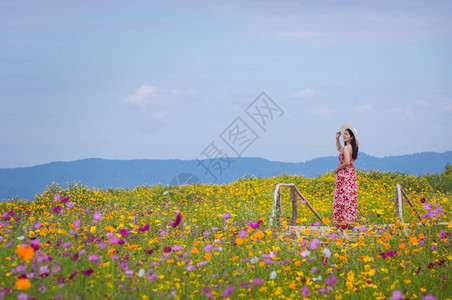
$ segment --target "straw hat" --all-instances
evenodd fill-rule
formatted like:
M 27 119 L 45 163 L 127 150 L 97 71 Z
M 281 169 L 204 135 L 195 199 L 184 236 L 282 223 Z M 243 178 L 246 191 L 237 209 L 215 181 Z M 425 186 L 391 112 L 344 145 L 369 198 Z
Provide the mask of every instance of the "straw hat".
M 343 123 L 345 124 L 341 125 L 340 130 L 341 134 L 343 135 L 346 129 L 350 129 L 353 132 L 356 143 L 356 145 L 359 145 L 358 134 L 357 130 L 351 125 L 347 123 Z

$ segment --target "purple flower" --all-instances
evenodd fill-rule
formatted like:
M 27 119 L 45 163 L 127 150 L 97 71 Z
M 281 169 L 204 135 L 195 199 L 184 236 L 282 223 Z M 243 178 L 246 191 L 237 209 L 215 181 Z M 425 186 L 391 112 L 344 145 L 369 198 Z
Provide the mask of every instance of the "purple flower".
M 243 229 L 239 231 L 239 237 L 241 238 L 245 238 L 247 235 L 247 231 Z
M 433 295 L 429 294 L 425 296 L 421 299 L 424 300 L 437 300 Z
M 327 285 L 330 286 L 332 286 L 336 284 L 337 283 L 337 279 L 333 274 L 331 277 L 327 277 L 325 280 Z
M 75 228 L 79 228 L 81 224 L 81 221 L 79 219 L 75 219 L 73 223 L 74 227 Z
M 120 228 L 122 229 L 119 229 L 120 234 L 124 237 L 128 235 L 129 233 L 126 229 Z
M 53 212 L 57 213 L 61 211 L 62 207 L 60 206 L 56 206 L 53 210 Z
M 320 245 L 321 243 L 319 239 L 317 238 L 315 238 L 311 240 L 310 246 L 312 250 L 313 250 L 317 249 Z
M 305 297 L 309 297 L 310 294 L 309 289 L 307 286 L 303 286 L 302 289 L 302 296 Z
M 263 282 L 264 281 L 260 278 L 253 278 L 252 281 L 253 284 L 258 285 L 262 284 Z
M 39 229 L 42 225 L 42 222 L 40 221 L 38 221 L 34 226 L 35 229 Z
M 227 212 L 228 213 L 224 213 L 221 217 L 221 218 L 226 219 L 228 219 L 231 215 L 231 213 Z
M 53 198 L 55 200 L 53 201 L 57 201 L 61 198 L 60 197 L 59 193 L 56 193 Z
M 392 297 L 390 297 L 390 300 L 404 300 L 404 298 L 402 292 L 399 290 L 395 290 L 394 292 L 393 290 Z
M 88 256 L 88 260 L 92 261 L 96 261 L 100 258 L 96 255 L 93 254 Z
M 182 251 L 183 249 L 183 247 L 179 245 L 175 245 L 177 246 L 173 246 L 172 249 L 172 250 L 177 251 Z
M 75 203 L 71 201 L 69 202 L 65 205 L 69 208 L 73 208 L 75 205 Z
M 210 232 L 207 231 L 203 233 L 204 238 L 205 237 L 209 237 L 210 236 Z
M 205 265 L 209 262 L 207 261 L 203 261 L 201 262 L 200 262 L 196 265 L 201 266 Z
M 99 249 L 103 249 L 107 248 L 107 244 L 105 243 L 100 243 L 97 245 Z
M 228 297 L 233 293 L 234 289 L 234 287 L 233 286 L 230 286 L 226 287 L 226 288 L 222 295 L 224 297 L 222 298 L 226 298 Z
M 178 226 L 181 222 L 182 221 L 182 217 L 180 213 L 176 216 L 176 217 L 175 221 L 172 223 L 172 227 L 174 228 Z
M 258 220 L 257 223 L 253 223 L 250 221 L 248 222 L 248 226 L 252 227 L 253 229 L 257 229 L 259 228 L 261 223 L 262 223 L 262 220 Z
M 194 270 L 195 268 L 196 267 L 192 264 L 188 264 L 186 267 L 186 270 L 190 272 Z
M 149 224 L 145 224 L 142 228 L 139 228 L 139 231 L 142 232 L 149 230 Z
M 146 254 L 150 255 L 151 254 L 154 252 L 152 249 L 148 249 L 150 250 L 146 250 Z
M 28 300 L 28 294 L 21 292 L 23 293 L 19 293 L 17 296 L 17 299 L 20 300 Z
M 70 199 L 68 198 L 70 197 L 66 196 L 60 200 L 62 201 L 60 202 L 64 203 L 68 201 Z
M 167 246 L 168 247 L 164 247 L 163 251 L 169 253 L 167 252 L 171 252 L 172 248 Z
M 241 282 L 240 285 L 241 287 L 250 288 L 252 287 L 247 283 L 245 282 Z
M 120 240 L 118 237 L 115 236 L 113 237 L 109 240 L 110 244 L 118 244 Z
M 83 274 L 86 276 L 88 276 L 92 274 L 93 273 L 93 269 L 90 268 L 90 269 L 83 271 Z
M 38 289 L 39 292 L 43 293 L 47 290 L 46 289 L 45 285 L 41 285 Z
M 96 220 L 100 220 L 102 217 L 102 213 L 101 213 L 97 211 L 96 211 L 93 216 L 94 219 Z
M 331 252 L 328 248 L 324 248 L 323 251 L 322 251 L 326 258 L 329 258 L 331 256 Z
M 71 247 L 72 243 L 70 242 L 66 242 L 68 243 L 64 243 L 62 246 L 63 248 L 67 248 Z

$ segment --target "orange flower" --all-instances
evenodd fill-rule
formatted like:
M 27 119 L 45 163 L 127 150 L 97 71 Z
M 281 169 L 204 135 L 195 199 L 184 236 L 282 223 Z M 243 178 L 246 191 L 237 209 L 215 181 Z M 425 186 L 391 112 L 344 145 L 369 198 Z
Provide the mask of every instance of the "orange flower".
M 195 247 L 191 250 L 191 252 L 196 254 L 197 253 L 200 251 Z
M 31 247 L 20 245 L 19 245 L 16 251 L 18 255 L 22 257 L 21 258 L 25 260 L 29 260 L 33 258 L 34 254 L 34 249 Z
M 403 243 L 402 242 L 399 246 L 400 249 L 404 250 L 406 247 L 407 246 Z
M 31 283 L 30 283 L 29 279 L 25 278 L 21 278 L 21 279 L 16 280 L 15 285 L 16 288 L 20 290 L 27 290 L 31 287 Z
M 205 255 L 205 259 L 208 260 L 211 258 L 212 254 L 209 252 L 208 251 Z
M 239 237 L 239 238 L 236 239 L 236 244 L 239 245 L 243 244 L 243 239 Z

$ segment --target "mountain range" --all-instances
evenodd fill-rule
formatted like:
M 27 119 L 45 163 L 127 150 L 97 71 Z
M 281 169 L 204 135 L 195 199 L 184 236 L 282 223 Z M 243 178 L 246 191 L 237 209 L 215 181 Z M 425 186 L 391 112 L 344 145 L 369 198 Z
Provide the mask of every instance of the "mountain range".
M 338 157 L 329 156 L 298 163 L 270 161 L 260 158 L 243 157 L 229 158 L 221 158 L 210 160 L 142 159 L 126 160 L 110 160 L 98 158 L 92 158 L 66 162 L 55 162 L 29 167 L 0 169 L 0 199 L 18 198 L 32 200 L 36 194 L 42 193 L 45 188 L 52 183 L 57 183 L 61 186 L 71 183 L 77 182 L 89 187 L 104 188 L 133 188 L 140 185 L 171 184 L 176 185 L 194 182 L 223 184 L 234 181 L 244 176 L 269 177 L 285 174 L 302 175 L 309 177 L 313 177 L 333 170 L 338 165 Z M 440 173 L 444 171 L 447 164 L 452 163 L 452 150 L 444 153 L 426 152 L 397 156 L 390 156 L 379 158 L 361 152 L 355 165 L 358 170 L 373 170 L 397 172 L 413 175 Z

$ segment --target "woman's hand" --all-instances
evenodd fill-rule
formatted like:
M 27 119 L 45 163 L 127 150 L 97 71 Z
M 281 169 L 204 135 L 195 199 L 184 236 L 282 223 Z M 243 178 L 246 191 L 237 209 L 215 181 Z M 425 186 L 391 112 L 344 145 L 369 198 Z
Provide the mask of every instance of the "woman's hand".
M 341 135 L 341 131 L 338 131 L 336 134 L 336 138 L 338 139 Z

